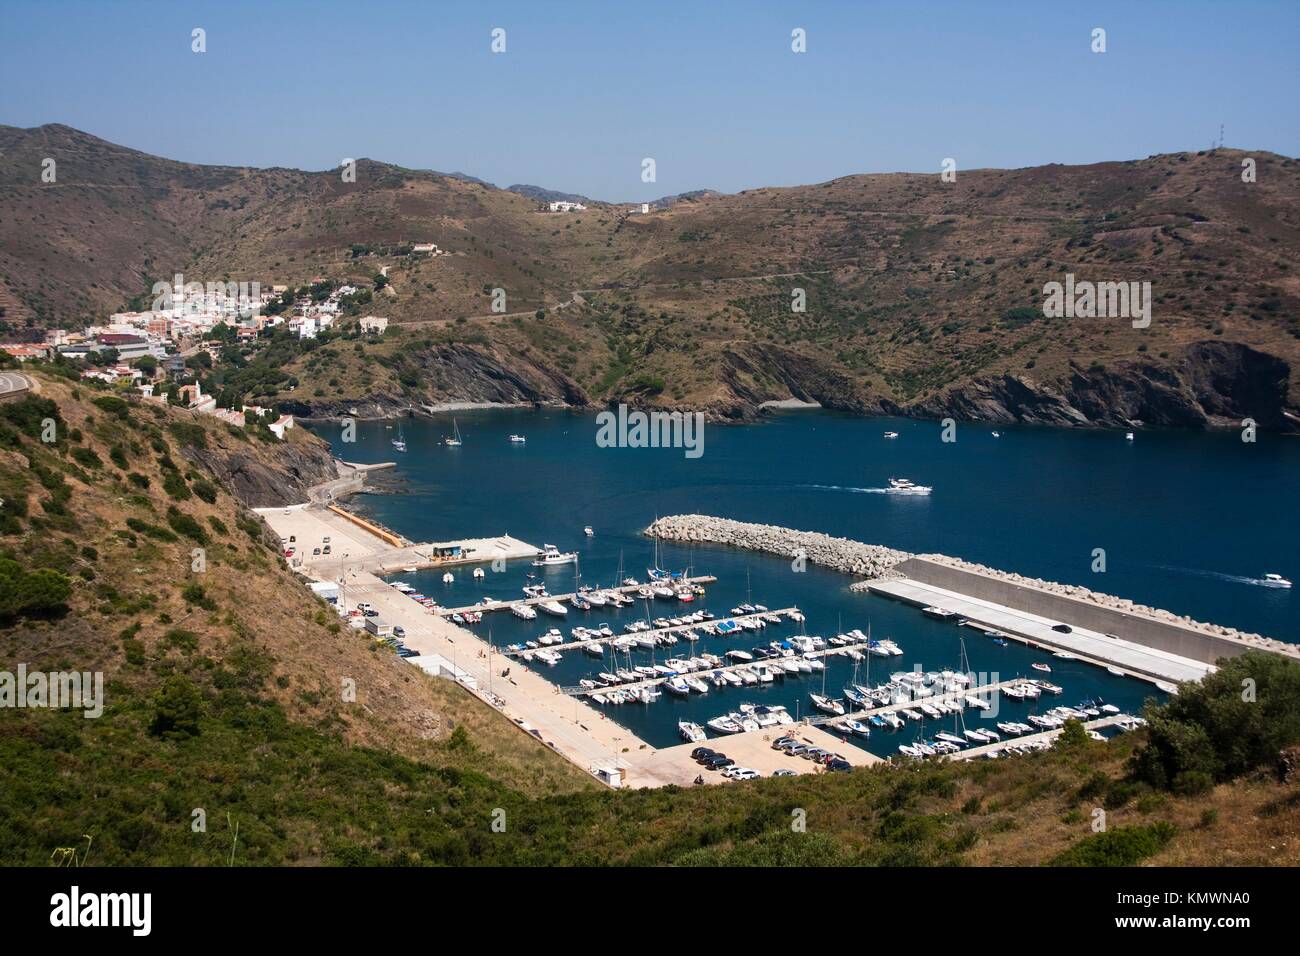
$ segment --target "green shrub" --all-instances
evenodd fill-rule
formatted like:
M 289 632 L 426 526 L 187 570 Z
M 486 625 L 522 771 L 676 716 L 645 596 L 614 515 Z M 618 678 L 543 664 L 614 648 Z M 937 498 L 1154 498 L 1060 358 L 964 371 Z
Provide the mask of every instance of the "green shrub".
M 47 614 L 66 610 L 66 603 L 71 593 L 71 580 L 65 575 L 51 568 L 39 568 L 27 572 L 19 562 L 8 558 L 0 558 L 0 619 L 9 619 L 22 616 Z
M 94 399 L 93 404 L 113 416 L 124 421 L 129 419 L 130 404 L 122 398 L 114 396 L 103 396 Z
M 195 495 L 208 504 L 214 504 L 218 493 L 218 487 L 213 483 L 205 479 L 199 478 L 192 482 L 191 489 Z
M 191 496 L 190 488 L 177 470 L 167 470 L 163 479 L 163 486 L 168 495 L 175 500 L 188 500 Z
M 154 713 L 150 728 L 151 734 L 170 740 L 178 740 L 198 735 L 200 718 L 202 710 L 202 698 L 198 687 L 188 678 L 182 675 L 173 674 L 166 679 L 154 699 Z
M 201 544 L 206 544 L 208 540 L 207 534 L 201 525 L 191 516 L 174 507 L 168 509 L 167 517 L 168 523 L 172 530 Z
M 1163 821 L 1147 826 L 1122 827 L 1089 836 L 1055 857 L 1050 863 L 1057 866 L 1079 866 L 1102 867 L 1132 866 L 1163 849 L 1177 832 L 1173 825 Z
M 187 422 L 174 422 L 169 425 L 170 430 L 183 446 L 188 446 L 202 449 L 207 447 L 207 432 L 201 425 Z
M 1213 783 L 1232 779 L 1273 761 L 1281 749 L 1300 741 L 1300 662 L 1272 653 L 1253 650 L 1239 656 L 1218 661 L 1219 669 L 1198 683 L 1180 685 L 1179 693 L 1163 704 L 1149 706 L 1144 713 L 1149 722 L 1146 744 L 1133 755 L 1130 766 L 1135 777 L 1153 786 L 1188 794 L 1202 791 Z

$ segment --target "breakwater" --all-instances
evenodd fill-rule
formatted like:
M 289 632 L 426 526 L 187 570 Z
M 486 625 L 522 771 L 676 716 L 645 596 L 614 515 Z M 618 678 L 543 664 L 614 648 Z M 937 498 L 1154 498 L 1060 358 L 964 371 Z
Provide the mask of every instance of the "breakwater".
M 793 561 L 802 555 L 809 563 L 848 574 L 877 578 L 892 574 L 897 565 L 912 556 L 905 552 L 817 532 L 801 531 L 770 525 L 743 522 L 706 515 L 690 514 L 659 518 L 644 531 L 648 536 L 681 542 L 724 545 L 786 557 Z
M 1016 596 L 1043 591 L 1125 616 L 1130 626 L 1135 621 L 1147 621 L 1202 639 L 1192 645 L 1178 645 L 1176 652 L 1167 640 L 1153 641 L 1154 645 L 1201 660 L 1257 648 L 1298 657 L 1300 647 L 1261 635 L 1209 623 L 1080 586 L 1047 581 L 983 566 L 942 554 L 915 555 L 881 546 L 825 534 L 695 514 L 660 517 L 644 531 L 647 535 L 680 542 L 724 545 L 792 558 L 803 552 L 810 563 L 866 579 L 850 585 L 852 590 L 865 591 L 870 580 L 905 577 L 968 593 L 972 582 L 997 582 L 1004 586 L 975 596 L 1027 610 Z M 945 568 L 962 574 L 944 575 Z

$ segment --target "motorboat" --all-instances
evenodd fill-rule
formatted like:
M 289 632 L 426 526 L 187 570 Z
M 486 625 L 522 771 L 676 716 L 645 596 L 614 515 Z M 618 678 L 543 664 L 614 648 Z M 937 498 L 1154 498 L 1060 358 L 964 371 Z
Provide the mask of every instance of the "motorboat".
M 583 530 L 585 535 L 589 537 L 594 536 L 594 529 L 590 526 L 584 526 Z
M 681 677 L 673 677 L 664 682 L 664 689 L 673 695 L 685 698 L 689 696 L 690 692 L 690 688 Z
M 533 566 L 546 567 L 568 564 L 576 562 L 578 557 L 578 552 L 560 552 L 553 544 L 544 544 L 544 549 L 533 562 Z
M 917 495 L 929 495 L 932 491 L 932 487 L 928 486 L 918 485 L 908 479 L 892 478 L 892 476 L 889 480 L 888 492 L 894 494 Z
M 1292 587 L 1292 582 L 1279 574 L 1273 573 L 1266 573 L 1261 581 L 1264 586 L 1280 588 L 1288 588 Z
M 954 619 L 958 616 L 956 612 L 935 606 L 927 606 L 922 609 L 922 614 L 933 619 L 944 621 L 949 621 Z
M 842 726 L 859 736 L 866 737 L 870 737 L 870 727 L 860 721 L 851 719 L 844 722 Z
M 1031 664 L 1032 668 L 1039 671 L 1050 673 L 1051 669 L 1049 665 L 1039 662 L 1035 662 Z
M 590 640 L 582 646 L 583 652 L 594 657 L 603 657 L 604 651 L 603 645 L 597 641 Z
M 1134 441 L 1135 437 L 1133 431 L 1127 431 L 1124 438 L 1128 441 Z
M 509 437 L 509 441 L 514 444 L 526 444 L 526 437 L 518 434 L 511 434 Z
M 731 715 L 723 715 L 707 721 L 707 726 L 712 730 L 720 734 L 732 734 L 741 733 L 743 730 L 742 724 Z
M 515 616 L 521 619 L 530 621 L 536 619 L 537 613 L 532 607 L 526 604 L 518 604 L 511 607 L 511 613 Z
M 678 727 L 680 736 L 686 741 L 690 743 L 698 743 L 703 742 L 706 738 L 706 734 L 704 728 L 697 723 L 686 721 L 678 721 Z
M 887 439 L 894 439 L 899 437 L 899 433 L 895 431 L 886 431 L 883 436 Z

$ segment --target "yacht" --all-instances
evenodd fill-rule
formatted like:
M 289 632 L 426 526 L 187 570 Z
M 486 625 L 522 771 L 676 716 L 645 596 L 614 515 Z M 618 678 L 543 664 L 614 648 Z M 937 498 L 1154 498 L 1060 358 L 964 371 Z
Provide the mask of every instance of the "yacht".
M 895 494 L 920 495 L 929 495 L 933 489 L 929 486 L 925 486 L 917 485 L 908 479 L 890 478 L 888 492 Z
M 561 553 L 553 544 L 545 544 L 544 549 L 533 562 L 534 566 L 544 567 L 568 564 L 576 562 L 578 556 L 577 552 L 567 552 Z
M 526 443 L 526 437 L 518 434 L 511 434 L 509 437 L 509 441 L 514 444 L 522 444 Z
M 711 719 L 707 723 L 709 728 L 720 734 L 733 734 L 742 732 L 744 728 L 741 725 L 735 718 L 730 715 L 725 715 Z
M 444 438 L 444 445 L 451 447 L 460 447 L 462 442 L 457 423 L 453 418 L 454 437 L 450 437 Z
M 899 437 L 899 433 L 895 431 L 886 431 L 883 436 L 887 439 L 894 439 Z
M 604 651 L 603 645 L 597 641 L 590 640 L 582 646 L 584 653 L 594 657 L 603 657 Z
M 945 621 L 954 620 L 957 616 L 956 612 L 934 606 L 928 606 L 922 609 L 922 615 L 938 620 Z
M 1039 671 L 1050 673 L 1051 669 L 1049 665 L 1039 662 L 1035 662 L 1031 664 L 1032 668 Z
M 991 432 L 993 438 L 999 438 L 1001 437 L 1000 432 L 996 431 Z
M 525 604 L 519 604 L 511 607 L 511 613 L 518 618 L 525 620 L 534 620 L 537 615 L 536 611 L 530 606 Z
M 679 721 L 678 724 L 679 733 L 684 740 L 691 743 L 702 743 L 706 738 L 706 734 L 703 727 L 696 723 L 688 721 Z
M 594 536 L 594 529 L 590 526 L 585 526 L 583 530 L 585 535 L 589 537 Z
M 1282 588 L 1288 588 L 1292 587 L 1292 582 L 1279 574 L 1273 573 L 1266 573 L 1261 582 L 1264 586 Z
M 393 439 L 391 442 L 392 446 L 399 452 L 407 452 L 407 445 L 402 439 Z

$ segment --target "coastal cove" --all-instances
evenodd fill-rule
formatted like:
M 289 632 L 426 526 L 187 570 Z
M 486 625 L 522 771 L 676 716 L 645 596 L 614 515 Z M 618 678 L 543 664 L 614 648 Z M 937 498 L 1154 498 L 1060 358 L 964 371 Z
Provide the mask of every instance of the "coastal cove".
M 451 418 L 358 423 L 355 443 L 342 443 L 337 424 L 312 426 L 345 461 L 398 463 L 383 479 L 394 493 L 354 495 L 347 504 L 414 541 L 440 541 L 500 534 L 580 552 L 580 583 L 610 586 L 622 571 L 643 580 L 655 546 L 642 532 L 661 514 L 703 513 L 819 531 L 917 553 L 939 552 L 1012 572 L 1088 587 L 1206 621 L 1295 642 L 1298 613 L 1290 592 L 1251 584 L 1269 570 L 1296 577 L 1296 517 L 1287 509 L 1247 505 L 1296 498 L 1300 447 L 1276 437 L 1245 446 L 1234 433 L 1141 432 L 1131 444 L 1120 433 L 1026 428 L 959 426 L 956 443 L 942 443 L 937 423 L 858 418 L 808 411 L 782 413 L 761 425 L 708 428 L 702 457 L 687 460 L 680 449 L 599 448 L 595 417 L 566 411 L 491 411 L 457 414 L 463 446 L 447 448 L 440 439 L 453 431 Z M 906 656 L 872 664 L 871 683 L 887 679 L 889 670 L 957 668 L 963 631 L 970 670 L 1009 677 L 1032 674 L 1031 663 L 1049 662 L 1066 704 L 1098 696 L 1132 714 L 1155 692 L 1152 685 L 1015 644 L 1000 647 L 974 631 L 926 619 L 913 608 L 848 588 L 855 578 L 813 566 L 796 573 L 790 561 L 763 554 L 663 542 L 658 564 L 718 577 L 699 604 L 721 615 L 747 600 L 774 608 L 797 606 L 806 613 L 806 633 L 828 636 L 857 627 L 898 642 Z M 745 701 L 778 702 L 806 715 L 809 693 L 822 690 L 820 676 L 786 681 L 784 688 L 743 688 L 608 710 L 608 715 L 657 748 L 677 743 L 676 720 L 704 721 Z M 515 600 L 533 567 L 521 560 L 476 582 L 464 566 L 449 585 L 435 571 L 396 575 L 448 607 L 473 604 L 483 596 Z M 616 631 L 645 611 L 641 605 L 525 622 L 504 614 L 489 615 L 474 631 L 501 647 L 559 628 L 608 621 Z M 554 668 L 533 665 L 556 685 L 570 686 L 603 667 L 576 651 Z M 854 676 L 852 661 L 829 658 L 825 685 L 833 696 Z M 572 565 L 538 573 L 553 594 L 574 590 L 576 571 Z M 881 492 L 896 475 L 934 487 L 930 496 L 898 496 Z M 903 737 L 879 733 L 859 746 L 887 757 Z M 798 633 L 791 627 L 773 628 L 736 647 Z M 1096 547 L 1106 550 L 1106 573 L 1091 572 Z M 671 615 L 664 602 L 653 602 L 651 616 Z M 400 433 L 409 450 L 398 454 L 390 442 Z

